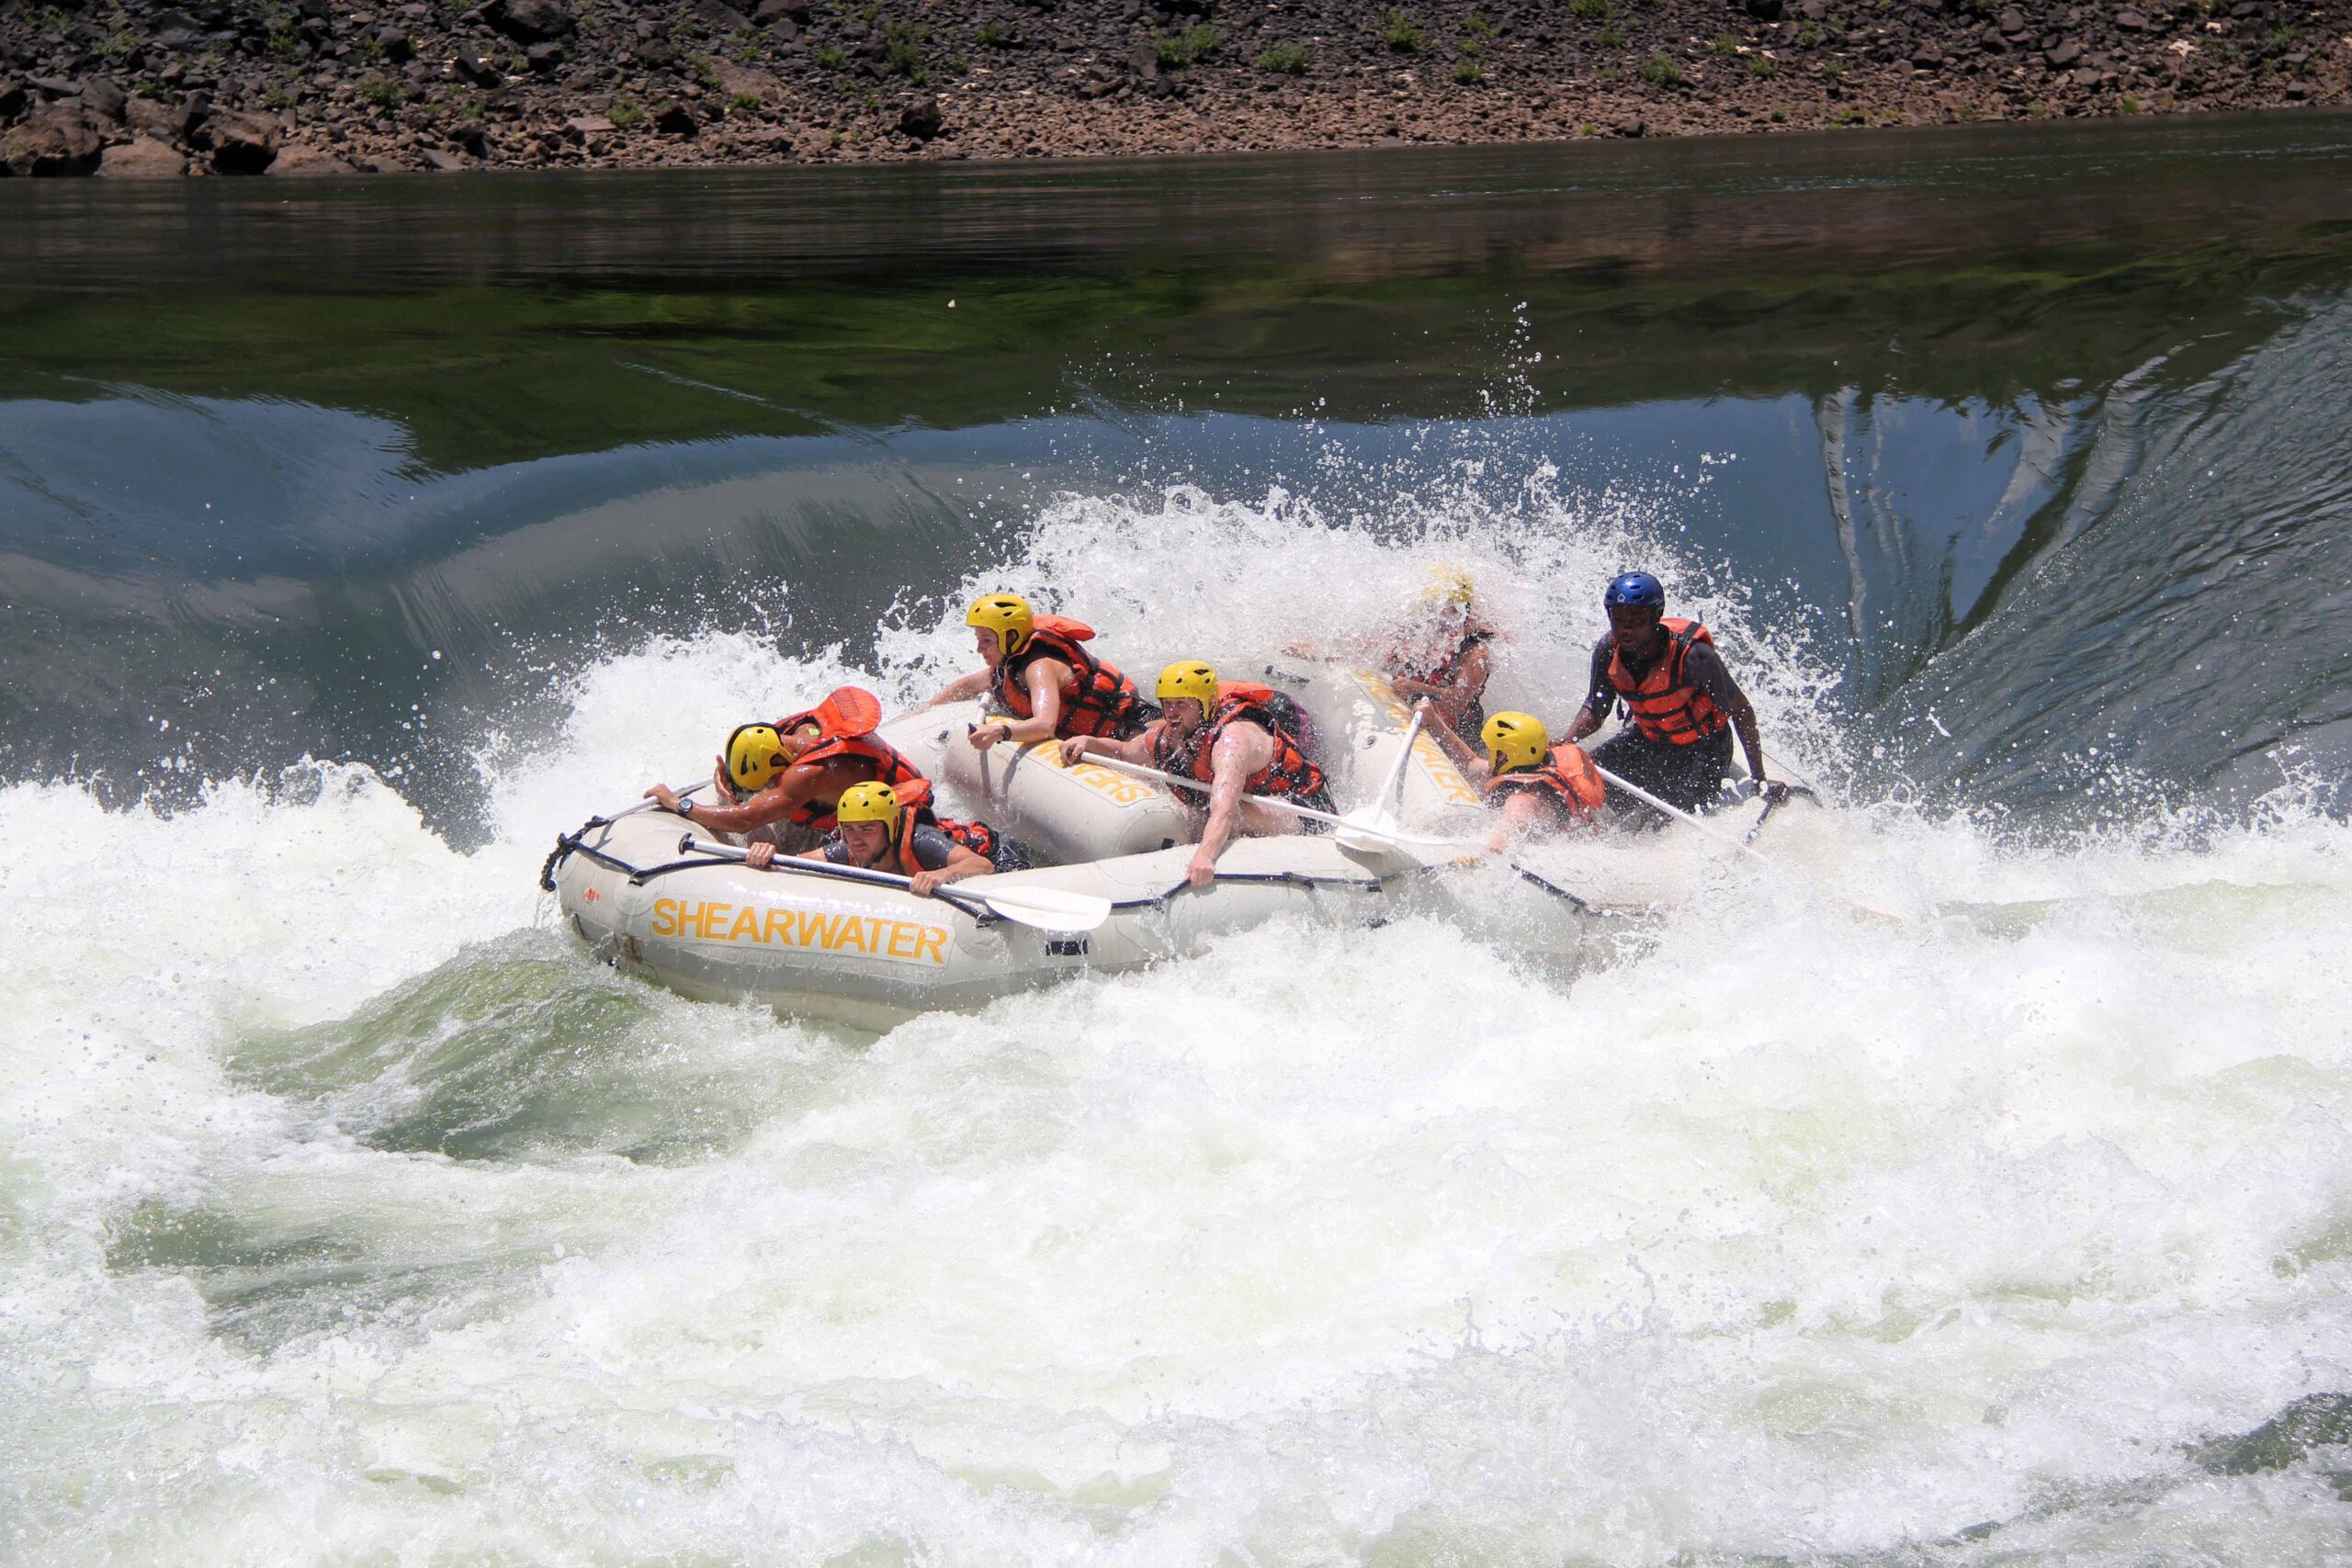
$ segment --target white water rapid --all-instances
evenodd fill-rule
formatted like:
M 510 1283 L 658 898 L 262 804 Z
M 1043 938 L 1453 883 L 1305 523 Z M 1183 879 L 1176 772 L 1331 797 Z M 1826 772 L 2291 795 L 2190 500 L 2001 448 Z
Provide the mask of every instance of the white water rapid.
M 877 1038 L 681 1000 L 597 967 L 555 926 L 534 876 L 553 834 L 652 782 L 698 777 L 726 728 L 855 674 L 902 704 L 965 660 L 946 600 L 911 604 L 867 671 L 724 630 L 592 656 L 481 750 L 492 841 L 459 853 L 365 767 L 220 784 L 191 811 L 103 810 L 81 780 L 0 787 L 0 1560 L 17 1563 L 1639 1564 L 1857 1557 L 1893 1562 L 2343 1562 L 2348 1515 L 2323 1452 L 2232 1474 L 2199 1449 L 2352 1379 L 2352 831 L 2281 790 L 2226 825 L 2148 808 L 2103 836 L 2058 838 L 1880 800 L 1808 827 L 1639 941 L 1565 967 L 1424 919 L 1346 932 L 1286 923 L 1228 940 L 1201 959 L 915 1021 Z M 1408 544 L 1290 501 L 1068 500 L 1008 544 L 1003 570 L 963 586 L 1035 588 L 1102 627 L 1103 649 L 1134 672 L 1193 653 L 1240 668 L 1295 637 L 1375 626 L 1443 559 L 1475 571 L 1504 637 L 1495 694 L 1558 716 L 1576 704 L 1599 581 L 1637 555 L 1717 629 L 1778 750 L 1832 785 L 1851 782 L 1805 641 L 1641 530 L 1634 501 L 1564 502 L 1538 474 L 1510 515 L 1446 502 Z M 1856 920 L 1833 891 L 1899 911 L 1902 924 Z

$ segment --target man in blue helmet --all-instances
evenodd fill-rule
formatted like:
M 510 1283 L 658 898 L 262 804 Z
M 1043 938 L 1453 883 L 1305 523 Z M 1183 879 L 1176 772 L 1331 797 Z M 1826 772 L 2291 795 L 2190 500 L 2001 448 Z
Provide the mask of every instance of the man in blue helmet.
M 1716 803 L 1731 766 L 1735 731 L 1759 791 L 1778 796 L 1787 786 L 1768 780 L 1756 715 L 1722 660 L 1706 628 L 1696 621 L 1666 617 L 1663 587 L 1649 572 L 1623 573 L 1610 583 L 1603 600 L 1612 628 L 1594 645 L 1588 697 L 1568 732 L 1578 742 L 1600 728 L 1612 707 L 1622 701 L 1633 726 L 1591 752 L 1594 762 L 1684 810 L 1700 810 Z M 1643 809 L 1611 786 L 1611 804 L 1621 808 Z

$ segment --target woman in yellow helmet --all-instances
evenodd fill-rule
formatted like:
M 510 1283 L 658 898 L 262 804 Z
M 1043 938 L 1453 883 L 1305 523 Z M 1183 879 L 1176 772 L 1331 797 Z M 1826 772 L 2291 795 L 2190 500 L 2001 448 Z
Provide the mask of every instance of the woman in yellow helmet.
M 835 806 L 836 828 L 824 843 L 797 857 L 908 875 L 913 894 L 928 897 L 941 886 L 995 872 L 1025 869 L 1030 863 L 1019 845 L 979 822 L 964 823 L 936 818 L 926 808 L 906 803 L 888 784 L 869 781 L 843 790 Z M 751 846 L 746 863 L 762 868 L 772 863 L 776 851 L 765 843 Z
M 1002 741 L 1023 743 L 1070 735 L 1124 738 L 1136 734 L 1150 716 L 1133 682 L 1082 646 L 1095 636 L 1092 627 L 1069 617 L 1035 612 L 1023 597 L 1007 592 L 991 592 L 974 600 L 966 616 L 985 669 L 955 681 L 924 706 L 989 695 L 1004 717 L 992 717 L 971 731 L 969 743 L 982 751 Z
M 1132 739 L 1075 736 L 1061 742 L 1063 759 L 1072 764 L 1087 755 L 1105 755 L 1193 778 L 1209 786 L 1195 853 L 1187 865 L 1187 877 L 1198 886 L 1214 880 L 1216 858 L 1234 836 L 1271 836 L 1300 832 L 1300 819 L 1242 798 L 1246 795 L 1272 795 L 1328 812 L 1332 807 L 1323 774 L 1268 705 L 1275 694 L 1266 685 L 1220 682 L 1210 666 L 1198 660 L 1181 660 L 1164 669 L 1156 686 L 1162 716 Z
M 1477 757 L 1451 730 L 1434 723 L 1434 705 L 1425 701 L 1420 706 L 1432 735 L 1502 817 L 1487 842 L 1487 853 L 1501 853 L 1515 838 L 1536 832 L 1554 832 L 1592 824 L 1604 800 L 1605 784 L 1583 749 L 1572 740 L 1553 745 L 1546 727 L 1533 716 L 1519 711 L 1500 711 L 1486 720 L 1479 736 L 1486 755 Z
M 1433 569 L 1419 596 L 1418 614 L 1383 642 L 1365 641 L 1333 651 L 1307 642 L 1293 644 L 1286 651 L 1304 658 L 1364 658 L 1388 678 L 1395 692 L 1409 705 L 1426 699 L 1433 705 L 1431 728 L 1450 730 L 1466 745 L 1475 744 L 1484 723 L 1483 697 L 1490 676 L 1488 645 L 1496 635 L 1477 612 L 1474 582 L 1465 571 L 1447 564 Z

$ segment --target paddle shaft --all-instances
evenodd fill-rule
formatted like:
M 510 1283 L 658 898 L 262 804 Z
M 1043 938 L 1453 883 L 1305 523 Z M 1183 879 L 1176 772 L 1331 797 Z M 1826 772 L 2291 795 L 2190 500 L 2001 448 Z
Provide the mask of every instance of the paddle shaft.
M 1727 844 L 1768 865 L 1779 865 L 1776 862 L 1743 840 L 1711 826 L 1693 814 L 1675 807 L 1656 795 L 1595 762 L 1594 769 L 1604 780 L 1670 817 L 1696 829 L 1704 835 Z
M 1412 759 L 1412 749 L 1423 722 L 1423 715 L 1416 710 L 1404 734 L 1400 751 L 1373 806 L 1349 815 L 1347 823 L 1337 831 L 1334 841 L 1351 852 L 1367 852 L 1366 840 L 1392 840 L 1397 825 L 1391 799 L 1401 802 L 1401 787 L 1407 767 Z
M 1013 892 L 957 891 L 943 886 L 931 896 L 976 919 L 1001 919 L 1046 931 L 1069 933 L 1095 928 L 1110 914 L 1110 901 L 1097 896 L 1037 889 L 1029 897 Z M 779 854 L 764 868 L 777 873 L 811 875 L 903 890 L 911 889 L 911 879 L 897 874 Z M 695 839 L 690 834 L 682 839 L 680 848 L 735 863 L 748 863 L 748 851 Z M 1072 908 L 1040 907 L 1046 898 L 1058 899 Z
M 1398 842 L 1449 848 L 1457 847 L 1457 840 L 1368 827 L 1334 815 L 1282 799 L 1255 795 L 1244 795 L 1243 800 L 1306 819 L 1376 834 Z M 1170 773 L 1141 764 L 1091 752 L 1082 760 L 1135 776 L 1172 785 L 1203 795 L 1210 793 L 1214 786 L 1193 778 Z
M 1798 870 L 1758 850 L 1743 839 L 1732 837 L 1728 832 L 1713 827 L 1692 814 L 1681 810 L 1595 762 L 1594 768 L 1605 780 L 1675 818 L 1698 829 L 1704 835 L 1733 847 L 1768 867 L 1782 871 Z M 1905 924 L 1900 917 L 1842 897 L 1838 899 L 1854 911 L 1896 925 Z
M 1376 810 L 1385 812 L 1392 809 L 1392 802 L 1401 804 L 1401 786 L 1406 771 L 1412 759 L 1414 746 L 1424 721 L 1424 714 L 1417 708 L 1405 732 L 1398 755 L 1374 803 Z
M 815 875 L 904 890 L 911 887 L 911 879 L 900 874 L 801 858 L 779 853 L 765 869 L 788 873 Z M 689 834 L 681 840 L 681 850 L 708 854 L 716 858 L 740 863 L 748 863 L 748 852 L 737 847 L 695 839 Z M 978 918 L 978 912 L 968 907 L 978 901 L 943 887 L 933 896 Z

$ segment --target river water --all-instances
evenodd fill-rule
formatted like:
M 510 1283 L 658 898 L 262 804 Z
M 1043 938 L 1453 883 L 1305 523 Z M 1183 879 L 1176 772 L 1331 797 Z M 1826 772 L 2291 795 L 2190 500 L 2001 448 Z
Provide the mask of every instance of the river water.
M 33 1562 L 703 1563 L 2342 1562 L 2351 1505 L 2352 1337 L 2352 119 L 2309 118 L 1079 166 L 7 189 L 0 226 L 0 1557 Z M 1565 716 L 1609 573 L 1643 563 L 1716 630 L 1779 757 L 1844 803 L 1641 938 L 1567 964 L 1430 918 L 1355 931 L 1277 924 L 1185 962 L 865 1034 L 673 998 L 593 965 L 556 928 L 534 877 L 556 830 L 701 768 L 727 728 L 853 675 L 899 703 L 935 688 L 966 657 L 956 607 L 980 587 L 1032 590 L 1091 620 L 1130 670 L 1378 627 L 1442 561 L 1473 571 L 1498 628 L 1498 697 Z M 2229 1447 L 2291 1406 L 2301 1438 Z

